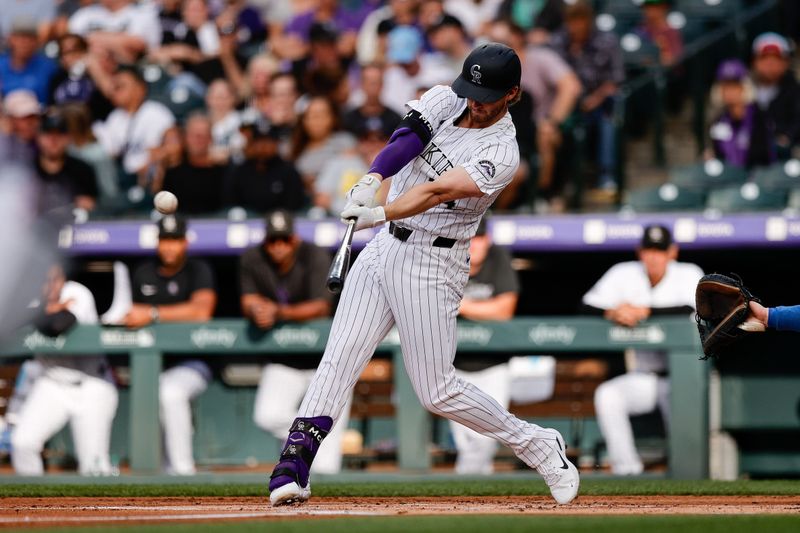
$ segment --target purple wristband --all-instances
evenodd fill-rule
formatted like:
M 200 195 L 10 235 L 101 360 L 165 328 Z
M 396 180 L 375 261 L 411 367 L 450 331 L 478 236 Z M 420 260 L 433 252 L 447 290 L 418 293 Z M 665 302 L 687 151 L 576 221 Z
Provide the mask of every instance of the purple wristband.
M 396 130 L 385 147 L 380 152 L 376 157 L 368 173 L 376 172 L 385 178 L 395 175 L 399 171 L 423 151 L 424 147 L 418 136 L 409 128 L 404 127 Z

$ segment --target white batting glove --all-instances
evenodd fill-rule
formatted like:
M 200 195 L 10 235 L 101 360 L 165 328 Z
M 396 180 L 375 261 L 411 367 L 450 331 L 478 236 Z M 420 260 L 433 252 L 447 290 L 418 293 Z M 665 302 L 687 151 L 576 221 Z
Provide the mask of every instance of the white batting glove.
M 354 206 L 356 207 L 345 208 L 340 215 L 343 222 L 348 223 L 350 219 L 356 218 L 355 232 L 362 229 L 375 227 L 384 224 L 386 220 L 385 212 L 382 206 L 373 207 L 373 208 L 362 206 Z
M 381 181 L 373 175 L 366 174 L 350 189 L 346 195 L 347 202 L 345 209 L 357 206 L 363 206 L 371 208 L 376 206 L 375 196 L 381 185 Z

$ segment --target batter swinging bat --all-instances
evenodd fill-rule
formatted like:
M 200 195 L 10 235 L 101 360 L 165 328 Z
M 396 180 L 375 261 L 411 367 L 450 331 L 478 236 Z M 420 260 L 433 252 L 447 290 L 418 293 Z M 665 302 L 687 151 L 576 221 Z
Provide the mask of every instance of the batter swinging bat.
M 327 287 L 330 292 L 337 294 L 341 292 L 349 268 L 351 248 L 351 244 L 356 220 L 352 219 L 348 223 L 342 242 L 332 262 L 327 279 Z

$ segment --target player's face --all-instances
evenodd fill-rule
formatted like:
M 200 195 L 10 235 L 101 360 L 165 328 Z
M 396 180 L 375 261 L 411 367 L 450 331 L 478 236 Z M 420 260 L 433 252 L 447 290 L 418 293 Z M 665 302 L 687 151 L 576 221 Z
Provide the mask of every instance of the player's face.
M 186 258 L 188 247 L 188 242 L 185 238 L 179 239 L 162 238 L 158 240 L 157 254 L 162 265 L 168 267 L 174 267 L 178 266 L 184 262 Z
M 488 235 L 482 235 L 480 236 L 475 236 L 471 239 L 469 252 L 470 256 L 470 263 L 473 267 L 482 265 L 488 253 L 491 244 Z
M 639 259 L 643 264 L 650 280 L 658 280 L 662 279 L 666 272 L 667 267 L 670 261 L 676 258 L 677 252 L 676 247 L 672 246 L 666 250 L 662 250 L 650 248 L 639 249 Z
M 294 235 L 289 237 L 280 237 L 267 239 L 265 244 L 267 253 L 274 264 L 281 265 L 289 261 L 290 261 L 293 256 L 296 247 L 297 239 Z
M 482 103 L 468 98 L 468 106 L 472 122 L 478 127 L 488 127 L 499 119 L 507 111 L 507 104 L 506 97 L 495 102 L 487 103 Z
M 58 302 L 66 279 L 63 269 L 60 265 L 52 265 L 47 273 L 46 280 L 43 290 L 43 297 L 49 302 Z

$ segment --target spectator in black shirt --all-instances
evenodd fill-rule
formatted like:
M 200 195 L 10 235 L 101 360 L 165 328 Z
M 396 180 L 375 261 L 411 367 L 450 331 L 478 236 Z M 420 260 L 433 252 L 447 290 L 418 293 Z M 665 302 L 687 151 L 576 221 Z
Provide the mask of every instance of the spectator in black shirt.
M 239 206 L 256 211 L 265 212 L 281 207 L 291 210 L 298 210 L 305 205 L 306 201 L 303 185 L 300 175 L 292 164 L 281 158 L 278 154 L 279 131 L 261 118 L 243 128 L 247 142 L 245 153 L 246 161 L 234 167 L 226 183 L 226 206 Z
M 785 159 L 789 157 L 791 149 L 800 139 L 800 86 L 790 66 L 790 48 L 786 39 L 775 33 L 769 32 L 759 35 L 753 42 L 752 74 L 755 87 L 755 101 L 759 108 L 765 112 L 774 125 L 774 132 L 778 158 Z
M 185 126 L 184 139 L 185 152 L 183 162 L 176 167 L 168 168 L 164 176 L 162 190 L 173 192 L 180 200 L 180 205 L 182 213 L 191 214 L 211 213 L 222 209 L 222 196 L 225 167 L 215 164 L 210 153 L 212 141 L 210 118 L 203 114 L 193 114 L 188 119 Z
M 385 137 L 389 138 L 402 117 L 394 111 L 385 106 L 381 100 L 381 96 L 383 89 L 383 69 L 375 64 L 363 66 L 361 73 L 361 90 L 363 94 L 363 103 L 358 107 L 347 111 L 343 118 L 343 127 L 357 137 L 361 137 L 366 132 L 380 130 Z
M 41 181 L 41 210 L 46 211 L 72 204 L 76 207 L 89 211 L 95 208 L 98 193 L 96 178 L 93 168 L 84 162 L 66 154 L 70 140 L 65 119 L 57 114 L 48 114 L 43 117 L 37 139 L 38 154 L 36 167 Z
M 187 257 L 186 220 L 172 215 L 167 215 L 159 221 L 159 238 L 156 259 L 145 262 L 134 271 L 132 278 L 132 297 L 133 305 L 124 320 L 126 326 L 134 328 L 160 322 L 204 322 L 211 319 L 217 302 L 213 272 L 205 261 Z M 161 373 L 159 393 L 160 416 L 163 429 L 168 473 L 176 475 L 190 475 L 196 473 L 192 450 L 192 427 L 190 402 L 206 389 L 211 379 L 211 370 L 206 362 L 196 359 L 189 359 L 181 362 Z
M 580 80 L 583 90 L 579 104 L 580 115 L 589 126 L 596 129 L 597 159 L 600 173 L 598 183 L 600 188 L 614 192 L 618 188 L 613 174 L 616 162 L 615 132 L 613 122 L 613 99 L 625 77 L 622 53 L 617 39 L 614 34 L 597 30 L 594 24 L 594 13 L 588 2 L 580 0 L 565 7 L 565 27 L 553 35 L 551 45 L 573 69 Z

